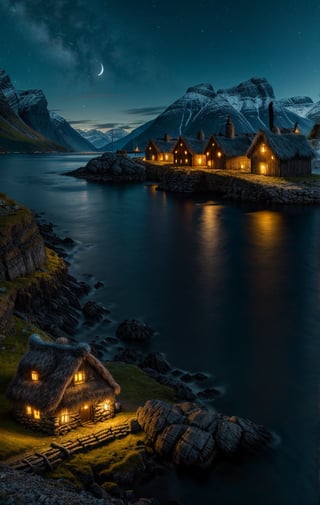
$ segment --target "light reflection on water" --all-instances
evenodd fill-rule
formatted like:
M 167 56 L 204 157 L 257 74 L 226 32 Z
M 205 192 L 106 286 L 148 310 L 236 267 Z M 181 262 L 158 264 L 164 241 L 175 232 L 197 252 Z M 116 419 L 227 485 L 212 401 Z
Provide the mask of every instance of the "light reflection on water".
M 164 493 L 189 505 L 196 503 L 224 505 L 314 505 L 318 503 L 317 470 L 319 380 L 320 278 L 320 211 L 316 208 L 294 209 L 267 209 L 208 201 L 205 197 L 181 197 L 157 191 L 153 185 L 100 186 L 60 175 L 65 171 L 83 165 L 88 157 L 74 156 L 0 156 L 0 174 L 1 190 L 38 211 L 45 211 L 47 219 L 57 223 L 57 231 L 71 235 L 79 244 L 73 256 L 72 271 L 78 275 L 88 273 L 105 282 L 105 287 L 95 293 L 95 299 L 112 308 L 112 323 L 88 332 L 88 337 L 113 335 L 118 322 L 128 317 L 142 317 L 160 332 L 149 346 L 154 349 L 163 350 L 174 365 L 185 369 L 209 371 L 226 390 L 227 394 L 216 402 L 217 409 L 227 413 L 250 417 L 276 431 L 281 436 L 281 444 L 277 451 L 265 457 L 239 464 L 221 464 L 197 481 L 182 474 L 165 481 L 160 478 L 157 490 L 159 496 Z

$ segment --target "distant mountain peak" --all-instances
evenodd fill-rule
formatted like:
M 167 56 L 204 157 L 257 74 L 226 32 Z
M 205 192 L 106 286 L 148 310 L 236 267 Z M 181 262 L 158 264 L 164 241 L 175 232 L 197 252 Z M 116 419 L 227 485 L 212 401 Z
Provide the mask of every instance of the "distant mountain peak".
M 242 82 L 236 86 L 228 89 L 219 89 L 218 94 L 236 95 L 241 98 L 259 98 L 263 99 L 267 98 L 271 100 L 275 99 L 274 91 L 271 85 L 266 78 L 262 77 L 253 77 L 248 80 Z
M 194 86 L 189 87 L 186 92 L 186 94 L 191 93 L 195 93 L 200 94 L 206 96 L 210 98 L 214 98 L 216 94 L 215 94 L 213 86 L 209 83 L 201 83 Z

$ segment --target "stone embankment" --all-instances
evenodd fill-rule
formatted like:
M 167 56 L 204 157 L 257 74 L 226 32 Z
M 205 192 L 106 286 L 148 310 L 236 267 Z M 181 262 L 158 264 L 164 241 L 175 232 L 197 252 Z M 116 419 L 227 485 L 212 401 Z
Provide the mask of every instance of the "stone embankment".
M 219 455 L 230 456 L 243 453 L 256 452 L 267 446 L 272 440 L 272 434 L 262 426 L 257 425 L 248 419 L 234 416 L 226 416 L 200 407 L 196 404 L 190 402 L 171 405 L 159 400 L 149 400 L 145 405 L 137 410 L 137 418 L 140 425 L 153 443 L 155 451 L 162 456 L 172 460 L 175 464 L 187 467 L 195 467 L 208 468 Z
M 310 176 L 288 180 L 281 178 L 261 176 L 249 173 L 245 173 L 223 170 L 211 171 L 207 169 L 190 169 L 184 168 L 178 169 L 173 167 L 164 169 L 162 175 L 158 188 L 162 190 L 180 193 L 186 193 L 207 192 L 229 200 L 248 202 L 287 205 L 320 205 L 320 177 Z

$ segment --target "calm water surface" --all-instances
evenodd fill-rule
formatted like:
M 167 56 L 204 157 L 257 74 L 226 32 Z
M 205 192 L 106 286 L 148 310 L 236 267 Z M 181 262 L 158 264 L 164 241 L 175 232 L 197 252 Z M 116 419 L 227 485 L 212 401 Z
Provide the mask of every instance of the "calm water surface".
M 277 450 L 266 456 L 240 464 L 222 464 L 200 478 L 177 474 L 171 478 L 159 479 L 152 491 L 162 498 L 178 499 L 182 504 L 249 505 L 314 505 L 319 503 L 317 479 L 318 462 L 320 354 L 320 208 L 268 209 L 229 204 L 200 197 L 179 197 L 156 191 L 153 185 L 102 186 L 62 176 L 63 172 L 82 166 L 89 157 L 78 155 L 0 156 L 0 190 L 38 212 L 44 211 L 47 219 L 56 223 L 59 234 L 72 236 L 78 244 L 73 253 L 72 273 L 81 278 L 87 273 L 104 282 L 106 286 L 96 292 L 95 297 L 111 309 L 112 324 L 95 330 L 100 336 L 113 335 L 118 322 L 128 317 L 142 318 L 159 332 L 149 347 L 165 352 L 173 366 L 192 371 L 208 371 L 215 377 L 215 384 L 224 387 L 225 395 L 215 402 L 218 410 L 251 418 L 275 431 L 282 440 Z

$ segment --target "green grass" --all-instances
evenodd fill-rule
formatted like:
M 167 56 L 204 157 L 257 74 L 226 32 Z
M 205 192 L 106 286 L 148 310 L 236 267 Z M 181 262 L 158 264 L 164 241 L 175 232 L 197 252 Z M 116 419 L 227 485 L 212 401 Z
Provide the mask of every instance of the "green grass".
M 83 484 L 83 476 L 89 477 L 98 473 L 107 481 L 109 476 L 112 472 L 122 472 L 141 465 L 141 454 L 144 450 L 144 444 L 146 441 L 146 436 L 144 432 L 128 436 L 122 439 L 118 439 L 108 444 L 108 447 L 101 447 L 90 451 L 90 452 L 77 454 L 60 465 L 54 470 L 46 473 L 46 477 L 59 479 L 62 478 L 70 480 L 77 488 L 82 488 Z
M 156 398 L 157 399 L 172 402 L 174 401 L 174 396 L 172 388 L 160 384 L 146 374 L 136 366 L 117 362 L 110 362 L 106 366 L 121 387 L 121 393 L 119 397 L 119 400 L 122 406 L 125 411 L 135 411 L 138 406 L 142 406 L 147 400 Z
M 10 412 L 11 406 L 5 395 L 6 388 L 15 373 L 20 360 L 27 350 L 29 335 L 34 332 L 49 340 L 48 336 L 38 328 L 14 316 L 12 328 L 0 345 L 0 461 L 4 461 L 16 455 L 50 446 L 54 439 L 61 441 L 78 437 L 88 433 L 88 429 L 92 432 L 92 428 L 80 428 L 75 431 L 71 431 L 62 437 L 53 437 L 26 429 L 12 418 Z M 121 363 L 108 363 L 107 366 L 117 382 L 121 385 L 122 391 L 119 399 L 123 411 L 107 423 L 119 423 L 132 416 L 139 405 L 143 405 L 148 399 L 156 398 L 168 401 L 173 401 L 173 392 L 171 388 L 159 384 L 135 366 Z M 95 431 L 103 429 L 105 423 L 97 423 Z
M 320 181 L 320 175 L 316 174 L 311 174 L 309 175 L 302 176 L 288 177 L 284 178 L 284 180 L 290 182 L 294 182 L 298 183 L 301 182 L 305 182 L 305 181 L 309 183 L 317 182 L 318 184 Z

